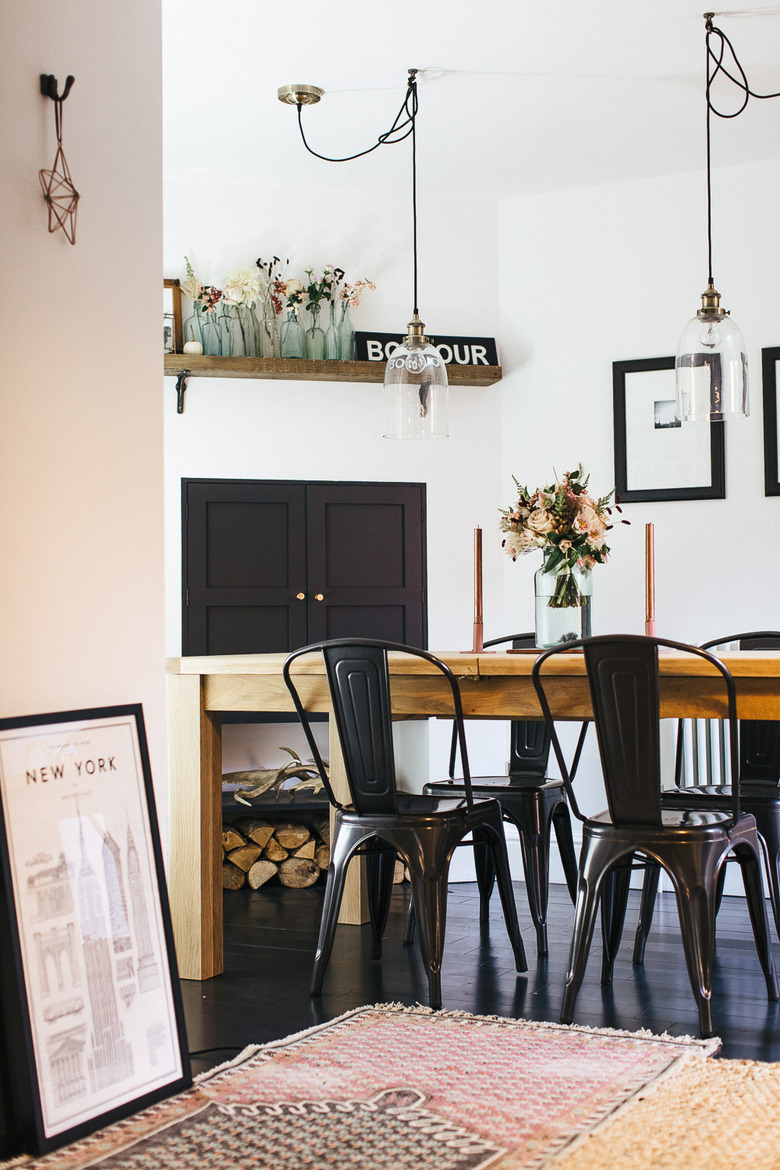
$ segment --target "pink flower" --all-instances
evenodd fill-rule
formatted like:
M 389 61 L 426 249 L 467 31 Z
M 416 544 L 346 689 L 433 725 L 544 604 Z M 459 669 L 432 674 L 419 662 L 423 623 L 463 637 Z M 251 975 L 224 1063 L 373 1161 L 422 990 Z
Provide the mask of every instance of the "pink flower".
M 550 514 L 545 510 L 541 508 L 536 508 L 530 514 L 527 521 L 528 527 L 535 533 L 540 535 L 551 532 L 554 527 L 554 521 Z

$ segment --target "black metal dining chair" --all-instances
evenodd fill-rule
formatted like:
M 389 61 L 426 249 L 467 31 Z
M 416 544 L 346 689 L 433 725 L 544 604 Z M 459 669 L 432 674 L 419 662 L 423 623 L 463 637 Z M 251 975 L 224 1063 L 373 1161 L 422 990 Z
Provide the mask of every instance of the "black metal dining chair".
M 510 726 L 510 755 L 508 775 L 471 777 L 471 786 L 475 797 L 498 799 L 505 820 L 515 826 L 518 831 L 528 902 L 537 937 L 537 954 L 548 954 L 547 923 L 551 831 L 554 826 L 566 882 L 573 902 L 577 896 L 577 861 L 565 788 L 562 780 L 547 776 L 551 737 L 543 720 L 512 720 Z M 487 920 L 495 875 L 489 850 L 477 846 L 474 851 L 476 876 L 480 895 L 480 920 Z M 464 780 L 455 778 L 457 759 L 457 728 L 454 724 L 451 745 L 448 780 L 431 782 L 423 788 L 427 794 L 464 796 Z M 513 649 L 534 649 L 535 634 L 523 633 L 484 642 L 485 649 L 512 642 Z M 570 771 L 570 779 L 576 773 L 588 724 L 583 723 Z
M 741 808 L 755 817 L 766 871 L 775 927 L 780 937 L 780 722 L 769 720 L 743 720 L 739 720 L 739 760 L 738 771 Z M 731 801 L 731 776 L 728 771 L 722 723 L 714 734 L 709 722 L 700 730 L 699 721 L 680 720 L 678 726 L 675 771 L 675 787 L 662 792 L 662 806 L 666 808 L 729 808 Z M 635 935 L 633 959 L 636 964 L 642 964 L 651 926 L 659 879 L 658 867 L 648 867 L 644 880 L 638 921 Z M 780 650 L 780 631 L 755 631 L 714 639 L 702 644 L 701 648 L 707 650 L 736 646 L 739 651 Z M 722 869 L 719 890 L 719 903 L 726 872 Z
M 573 811 L 584 824 L 572 942 L 561 1011 L 561 1021 L 570 1024 L 585 970 L 600 896 L 614 867 L 640 854 L 668 872 L 674 885 L 689 979 L 697 1005 L 701 1035 L 713 1035 L 711 998 L 718 874 L 731 850 L 739 856 L 756 947 L 770 999 L 778 999 L 778 983 L 770 949 L 755 817 L 741 810 L 739 786 L 733 784 L 729 808 L 705 810 L 667 809 L 662 807 L 661 788 L 658 649 L 663 647 L 702 657 L 723 680 L 732 767 L 737 775 L 738 749 L 735 685 L 727 668 L 708 651 L 659 638 L 624 635 L 596 637 L 547 650 L 535 663 L 532 676 Z M 568 776 L 546 691 L 545 665 L 553 656 L 575 650 L 583 653 L 609 809 L 594 816 L 581 814 Z
M 443 662 L 422 649 L 370 639 L 345 638 L 322 642 L 295 650 L 284 663 L 283 675 L 329 799 L 336 812 L 320 930 L 310 992 L 319 996 L 333 943 L 348 864 L 358 854 L 368 854 L 367 878 L 369 901 L 373 900 L 371 925 L 381 940 L 382 918 L 387 911 L 386 876 L 400 853 L 410 874 L 422 958 L 426 969 L 431 1007 L 441 1008 L 441 965 L 444 946 L 449 863 L 454 849 L 468 833 L 492 852 L 503 910 L 518 972 L 527 968 L 511 880 L 500 804 L 494 800 L 475 800 L 471 788 L 461 700 L 457 679 Z M 389 652 L 422 659 L 442 674 L 455 721 L 464 775 L 465 797 L 461 799 L 408 794 L 398 790 L 392 738 L 392 675 L 388 660 Z M 349 788 L 350 803 L 343 803 L 334 792 L 309 722 L 299 676 L 293 677 L 292 667 L 302 656 L 317 652 L 322 655 Z

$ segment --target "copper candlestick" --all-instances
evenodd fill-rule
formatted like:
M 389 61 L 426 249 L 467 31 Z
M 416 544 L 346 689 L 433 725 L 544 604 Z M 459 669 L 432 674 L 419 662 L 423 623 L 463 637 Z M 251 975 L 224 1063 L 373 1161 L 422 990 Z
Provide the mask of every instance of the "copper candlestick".
M 484 651 L 483 640 L 483 603 L 482 580 L 482 528 L 477 526 L 474 530 L 474 606 L 473 641 L 471 650 L 463 653 L 492 653 L 492 651 Z
M 655 591 L 654 568 L 654 527 L 653 523 L 647 523 L 645 529 L 645 608 L 646 612 L 645 623 L 645 635 L 655 637 Z

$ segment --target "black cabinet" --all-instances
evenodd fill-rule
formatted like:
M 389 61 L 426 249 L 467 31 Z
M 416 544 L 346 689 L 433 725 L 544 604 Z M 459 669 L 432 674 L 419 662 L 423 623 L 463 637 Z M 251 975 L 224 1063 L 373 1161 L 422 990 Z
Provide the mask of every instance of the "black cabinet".
M 425 515 L 425 484 L 184 479 L 182 483 L 183 515 L 183 621 L 182 652 L 186 655 L 287 651 L 313 641 L 345 636 L 367 636 L 425 647 L 427 641 Z

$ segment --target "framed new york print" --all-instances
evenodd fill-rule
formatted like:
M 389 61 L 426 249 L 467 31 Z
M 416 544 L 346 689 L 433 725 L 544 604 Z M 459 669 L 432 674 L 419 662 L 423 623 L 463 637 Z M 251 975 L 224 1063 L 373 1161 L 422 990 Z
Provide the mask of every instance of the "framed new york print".
M 0 858 L 3 885 L 0 912 L 3 951 L 10 960 L 2 965 L 2 999 L 7 1058 L 4 1112 L 14 1119 L 23 1150 L 41 1153 L 82 1136 L 191 1084 L 181 1002 L 141 707 L 134 705 L 0 720 Z

